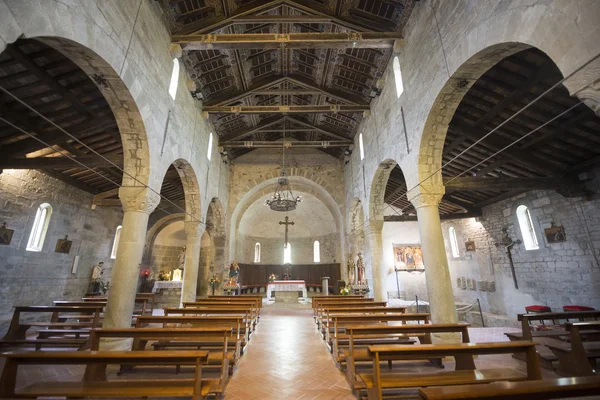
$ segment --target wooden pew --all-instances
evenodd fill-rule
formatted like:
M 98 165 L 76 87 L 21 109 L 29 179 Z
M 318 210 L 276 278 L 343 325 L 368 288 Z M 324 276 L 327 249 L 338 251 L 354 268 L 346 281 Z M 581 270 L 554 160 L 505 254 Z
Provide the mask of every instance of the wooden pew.
M 313 314 L 320 304 L 340 302 L 338 303 L 349 303 L 359 301 L 359 302 L 370 301 L 374 301 L 374 298 L 365 298 L 361 296 L 357 295 L 358 296 L 331 296 L 315 297 L 311 298 L 312 302 Z
M 150 324 L 160 324 L 164 328 L 177 328 L 200 327 L 215 327 L 232 326 L 235 334 L 235 340 L 240 342 L 240 354 L 243 354 L 249 339 L 249 329 L 247 329 L 247 320 L 242 316 L 139 316 L 136 322 L 136 328 L 149 327 Z
M 511 341 L 528 340 L 537 340 L 541 345 L 537 348 L 542 367 L 550 369 L 554 369 L 554 363 L 558 360 L 556 356 L 551 350 L 546 347 L 549 344 L 561 339 L 567 338 L 569 334 L 562 326 L 555 326 L 535 325 L 532 323 L 548 320 L 552 320 L 559 323 L 562 321 L 592 319 L 596 319 L 600 318 L 600 311 L 580 311 L 576 312 L 563 312 L 541 313 L 518 314 L 516 319 L 521 323 L 522 333 L 504 333 Z M 522 354 L 514 354 L 515 358 L 522 359 Z M 535 330 L 535 328 L 543 328 L 543 330 Z
M 558 372 L 567 376 L 592 376 L 600 372 L 595 369 L 596 359 L 600 358 L 600 321 L 592 321 L 588 322 L 569 322 L 564 325 L 569 335 L 570 343 L 566 342 L 562 342 L 548 343 L 547 345 L 553 353 L 557 356 L 560 368 Z M 582 331 L 588 334 L 587 337 L 583 337 Z
M 126 351 L 94 351 L 92 352 L 33 352 L 5 354 L 6 360 L 0 379 L 0 398 L 28 397 L 33 398 L 45 396 L 79 398 L 77 397 L 129 397 L 152 396 L 190 396 L 196 400 L 205 399 L 212 385 L 212 381 L 202 379 L 202 365 L 208 361 L 208 351 Z M 191 363 L 196 366 L 194 379 L 167 379 L 137 380 L 107 380 L 106 371 L 107 364 L 116 364 L 157 365 L 174 365 Z M 86 365 L 86 372 L 82 381 L 74 382 L 37 382 L 16 390 L 17 373 L 19 365 Z M 88 369 L 94 373 L 87 373 Z
M 398 389 L 482 383 L 488 383 L 498 381 L 536 380 L 542 379 L 538 358 L 535 347 L 536 343 L 531 341 L 468 343 L 432 345 L 431 344 L 408 346 L 396 345 L 379 345 L 369 346 L 369 356 L 373 363 L 373 373 L 358 374 L 365 384 L 369 400 L 382 399 L 384 391 L 393 391 Z M 392 360 L 415 360 L 422 359 L 443 358 L 450 356 L 455 357 L 456 362 L 455 371 L 428 373 L 424 372 L 410 373 L 401 373 L 395 372 L 382 374 L 380 362 Z M 476 355 L 509 354 L 514 352 L 526 353 L 527 373 L 525 374 L 509 368 L 476 369 L 472 356 Z
M 134 315 L 142 315 L 151 314 L 154 307 L 155 293 L 136 293 L 135 303 L 141 303 L 141 309 L 134 309 Z M 94 302 L 103 301 L 105 302 L 109 299 L 105 296 L 96 296 L 94 297 L 83 297 L 81 301 L 88 302 Z
M 408 322 L 414 322 L 428 324 L 430 315 L 427 313 L 413 313 L 409 314 L 353 314 L 331 315 L 331 323 L 333 327 L 332 331 L 327 330 L 327 336 L 325 339 L 332 352 L 336 350 L 344 340 L 348 341 L 348 337 L 345 331 L 345 327 L 349 325 L 359 325 L 387 323 L 392 322 L 405 324 Z
M 263 300 L 263 296 L 253 295 L 228 296 L 224 295 L 209 295 L 207 299 L 216 300 L 214 299 L 219 300 L 221 299 L 229 301 L 246 301 L 250 299 L 257 301 L 257 306 L 262 309 Z M 197 298 L 197 301 L 204 299 L 202 298 Z
M 315 318 L 316 323 L 321 314 L 323 308 L 330 307 L 352 307 L 367 306 L 367 304 L 374 304 L 379 307 L 387 305 L 387 302 L 379 302 L 375 303 L 373 299 L 369 298 L 365 299 L 336 299 L 330 300 L 326 299 L 319 301 L 317 305 L 314 306 L 313 310 L 313 314 Z
M 165 308 L 164 311 L 165 316 L 172 315 L 240 315 L 244 316 L 247 322 L 246 327 L 249 331 L 249 335 L 252 333 L 253 329 L 256 325 L 256 320 L 251 308 L 249 307 L 223 307 L 215 306 L 213 307 L 178 308 Z
M 460 400 L 475 399 L 498 400 L 545 400 L 550 399 L 594 396 L 600 394 L 600 376 L 593 377 L 578 377 L 543 380 L 535 380 L 516 382 L 496 382 L 484 385 L 465 385 L 438 387 L 434 386 L 420 389 L 419 393 L 421 400 Z
M 392 338 L 397 341 L 414 337 L 418 339 L 420 344 L 432 344 L 432 339 L 431 335 L 437 333 L 460 333 L 462 343 L 470 343 L 468 328 L 471 324 L 463 323 L 458 324 L 430 324 L 408 325 L 351 325 L 346 327 L 346 331 L 349 338 L 349 344 L 347 349 L 341 349 L 346 363 L 346 376 L 354 391 L 365 387 L 361 381 L 357 379 L 357 373 L 358 363 L 369 361 L 368 346 L 378 344 L 384 339 L 388 339 Z M 430 359 L 436 366 L 441 367 L 443 366 L 441 359 Z M 392 369 L 392 360 L 388 360 L 388 367 Z M 411 344 L 415 341 L 411 341 L 406 343 L 397 343 L 400 344 Z
M 63 337 L 59 338 L 48 338 L 43 336 L 43 329 L 50 329 L 56 332 L 61 331 L 78 330 L 80 331 L 97 327 L 100 321 L 100 313 L 104 307 L 92 305 L 83 307 L 59 306 L 18 306 L 14 308 L 13 316 L 7 332 L 0 342 L 0 346 L 34 346 L 37 351 L 45 346 L 68 347 L 80 349 L 84 348 L 88 338 Z M 23 314 L 49 314 L 49 321 L 32 321 L 34 320 L 22 321 Z M 33 339 L 27 339 L 27 332 L 31 327 L 42 328 L 40 331 L 42 334 L 41 338 Z M 90 313 L 93 317 L 83 322 L 78 320 L 83 315 L 89 317 Z M 72 322 L 66 322 L 71 319 L 77 320 Z
M 372 306 L 365 307 L 361 306 L 357 307 L 352 306 L 350 307 L 345 307 L 323 308 L 322 315 L 318 322 L 320 326 L 319 330 L 323 335 L 323 331 L 330 328 L 330 315 L 353 314 L 374 314 L 372 313 L 381 314 L 395 314 L 399 313 L 402 314 L 406 313 L 406 307 L 370 307 Z
M 319 305 L 316 311 L 316 320 L 318 329 L 321 330 L 323 327 L 322 322 L 328 310 L 333 309 L 353 309 L 376 308 L 387 308 L 387 302 L 378 302 L 368 301 L 370 302 L 358 303 L 349 303 L 323 304 Z
M 223 393 L 228 382 L 228 375 L 232 374 L 233 370 L 230 364 L 236 360 L 235 336 L 232 336 L 233 328 L 219 327 L 175 329 L 169 328 L 136 328 L 114 329 L 93 329 L 90 334 L 90 345 L 92 351 L 98 351 L 100 347 L 100 340 L 104 338 L 129 338 L 133 339 L 131 351 L 145 351 L 147 343 L 152 340 L 157 341 L 153 344 L 157 351 L 169 348 L 169 344 L 185 343 L 177 349 L 181 350 L 183 346 L 189 350 L 207 350 L 209 354 L 205 367 L 216 367 L 219 371 L 209 392 L 216 395 Z M 121 372 L 132 369 L 134 364 L 128 363 L 127 367 L 121 366 Z M 233 346 L 228 343 L 231 338 L 234 342 Z M 234 347 L 233 351 L 230 347 Z
M 204 300 L 198 300 L 195 302 L 183 302 L 183 308 L 190 308 L 215 307 L 248 307 L 252 309 L 253 317 L 258 321 L 260 318 L 260 307 L 257 306 L 257 302 L 251 299 L 246 301 L 238 301 L 218 300 L 206 299 Z

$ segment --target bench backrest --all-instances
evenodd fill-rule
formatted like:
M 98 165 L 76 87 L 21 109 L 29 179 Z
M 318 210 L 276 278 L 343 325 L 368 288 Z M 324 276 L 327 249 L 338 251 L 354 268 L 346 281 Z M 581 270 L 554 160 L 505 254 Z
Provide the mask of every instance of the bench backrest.
M 349 325 L 345 327 L 345 331 L 350 337 L 351 343 L 356 336 L 386 337 L 386 335 L 403 334 L 411 335 L 409 334 L 421 333 L 426 334 L 420 338 L 420 344 L 431 344 L 431 333 L 460 333 L 461 337 L 462 343 L 470 343 L 468 328 L 471 325 L 467 323 L 460 323 L 458 324 L 429 324 L 407 325 Z
M 533 321 L 539 321 L 550 320 L 557 321 L 573 319 L 596 319 L 600 318 L 600 311 L 577 311 L 573 312 L 562 312 L 518 314 L 517 319 L 521 322 L 522 328 L 522 338 L 525 340 L 532 340 L 532 337 L 530 323 Z
M 163 328 L 184 329 L 191 327 L 198 327 L 202 328 L 210 326 L 218 327 L 221 326 L 227 327 L 232 326 L 236 332 L 236 339 L 240 340 L 243 336 L 247 342 L 249 336 L 248 327 L 248 323 L 245 317 L 241 316 L 141 316 L 136 319 L 135 328 L 138 329 L 148 327 L 149 324 L 162 324 Z M 186 327 L 181 327 L 181 325 L 186 325 Z M 242 331 L 242 326 L 245 329 Z

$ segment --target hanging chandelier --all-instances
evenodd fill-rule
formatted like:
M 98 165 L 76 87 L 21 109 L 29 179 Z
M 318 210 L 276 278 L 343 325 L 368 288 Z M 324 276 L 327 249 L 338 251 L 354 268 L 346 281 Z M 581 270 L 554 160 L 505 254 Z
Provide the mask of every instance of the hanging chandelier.
M 271 198 L 266 200 L 265 204 L 270 207 L 272 211 L 286 212 L 295 210 L 298 204 L 302 201 L 302 196 L 294 196 L 288 179 L 286 173 L 285 163 L 286 143 L 286 133 L 285 129 L 286 125 L 286 121 L 284 121 L 283 134 L 282 170 L 281 175 L 278 180 L 278 183 L 274 193 Z

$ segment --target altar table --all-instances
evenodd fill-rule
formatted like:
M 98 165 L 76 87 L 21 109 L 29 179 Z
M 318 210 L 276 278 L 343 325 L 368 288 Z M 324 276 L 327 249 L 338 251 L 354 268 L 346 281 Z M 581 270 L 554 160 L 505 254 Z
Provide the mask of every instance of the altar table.
M 307 291 L 305 281 L 301 280 L 282 280 L 278 281 L 273 281 L 268 283 L 267 290 L 267 299 L 270 300 L 272 291 L 287 291 L 294 292 L 302 291 L 303 295 L 303 298 L 307 299 Z
M 156 293 L 161 289 L 165 289 L 182 288 L 182 283 L 184 282 L 180 280 L 178 281 L 155 281 L 154 286 L 152 290 L 152 293 Z

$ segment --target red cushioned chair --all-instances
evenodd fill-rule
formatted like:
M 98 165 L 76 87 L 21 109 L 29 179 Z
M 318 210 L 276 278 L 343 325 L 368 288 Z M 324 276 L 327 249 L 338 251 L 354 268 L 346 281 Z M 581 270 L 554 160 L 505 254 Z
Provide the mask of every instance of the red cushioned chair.
M 527 313 L 539 313 L 552 312 L 551 308 L 547 306 L 539 305 L 532 305 L 530 306 L 526 306 L 525 309 Z M 545 326 L 545 322 L 546 321 L 542 320 L 540 325 L 531 325 L 530 328 L 534 330 L 547 330 L 552 328 L 549 326 Z M 552 319 L 552 325 L 556 324 L 555 323 Z
M 595 311 L 595 308 L 590 307 L 586 306 L 572 305 L 567 305 L 563 306 L 563 311 L 567 312 L 572 311 Z

